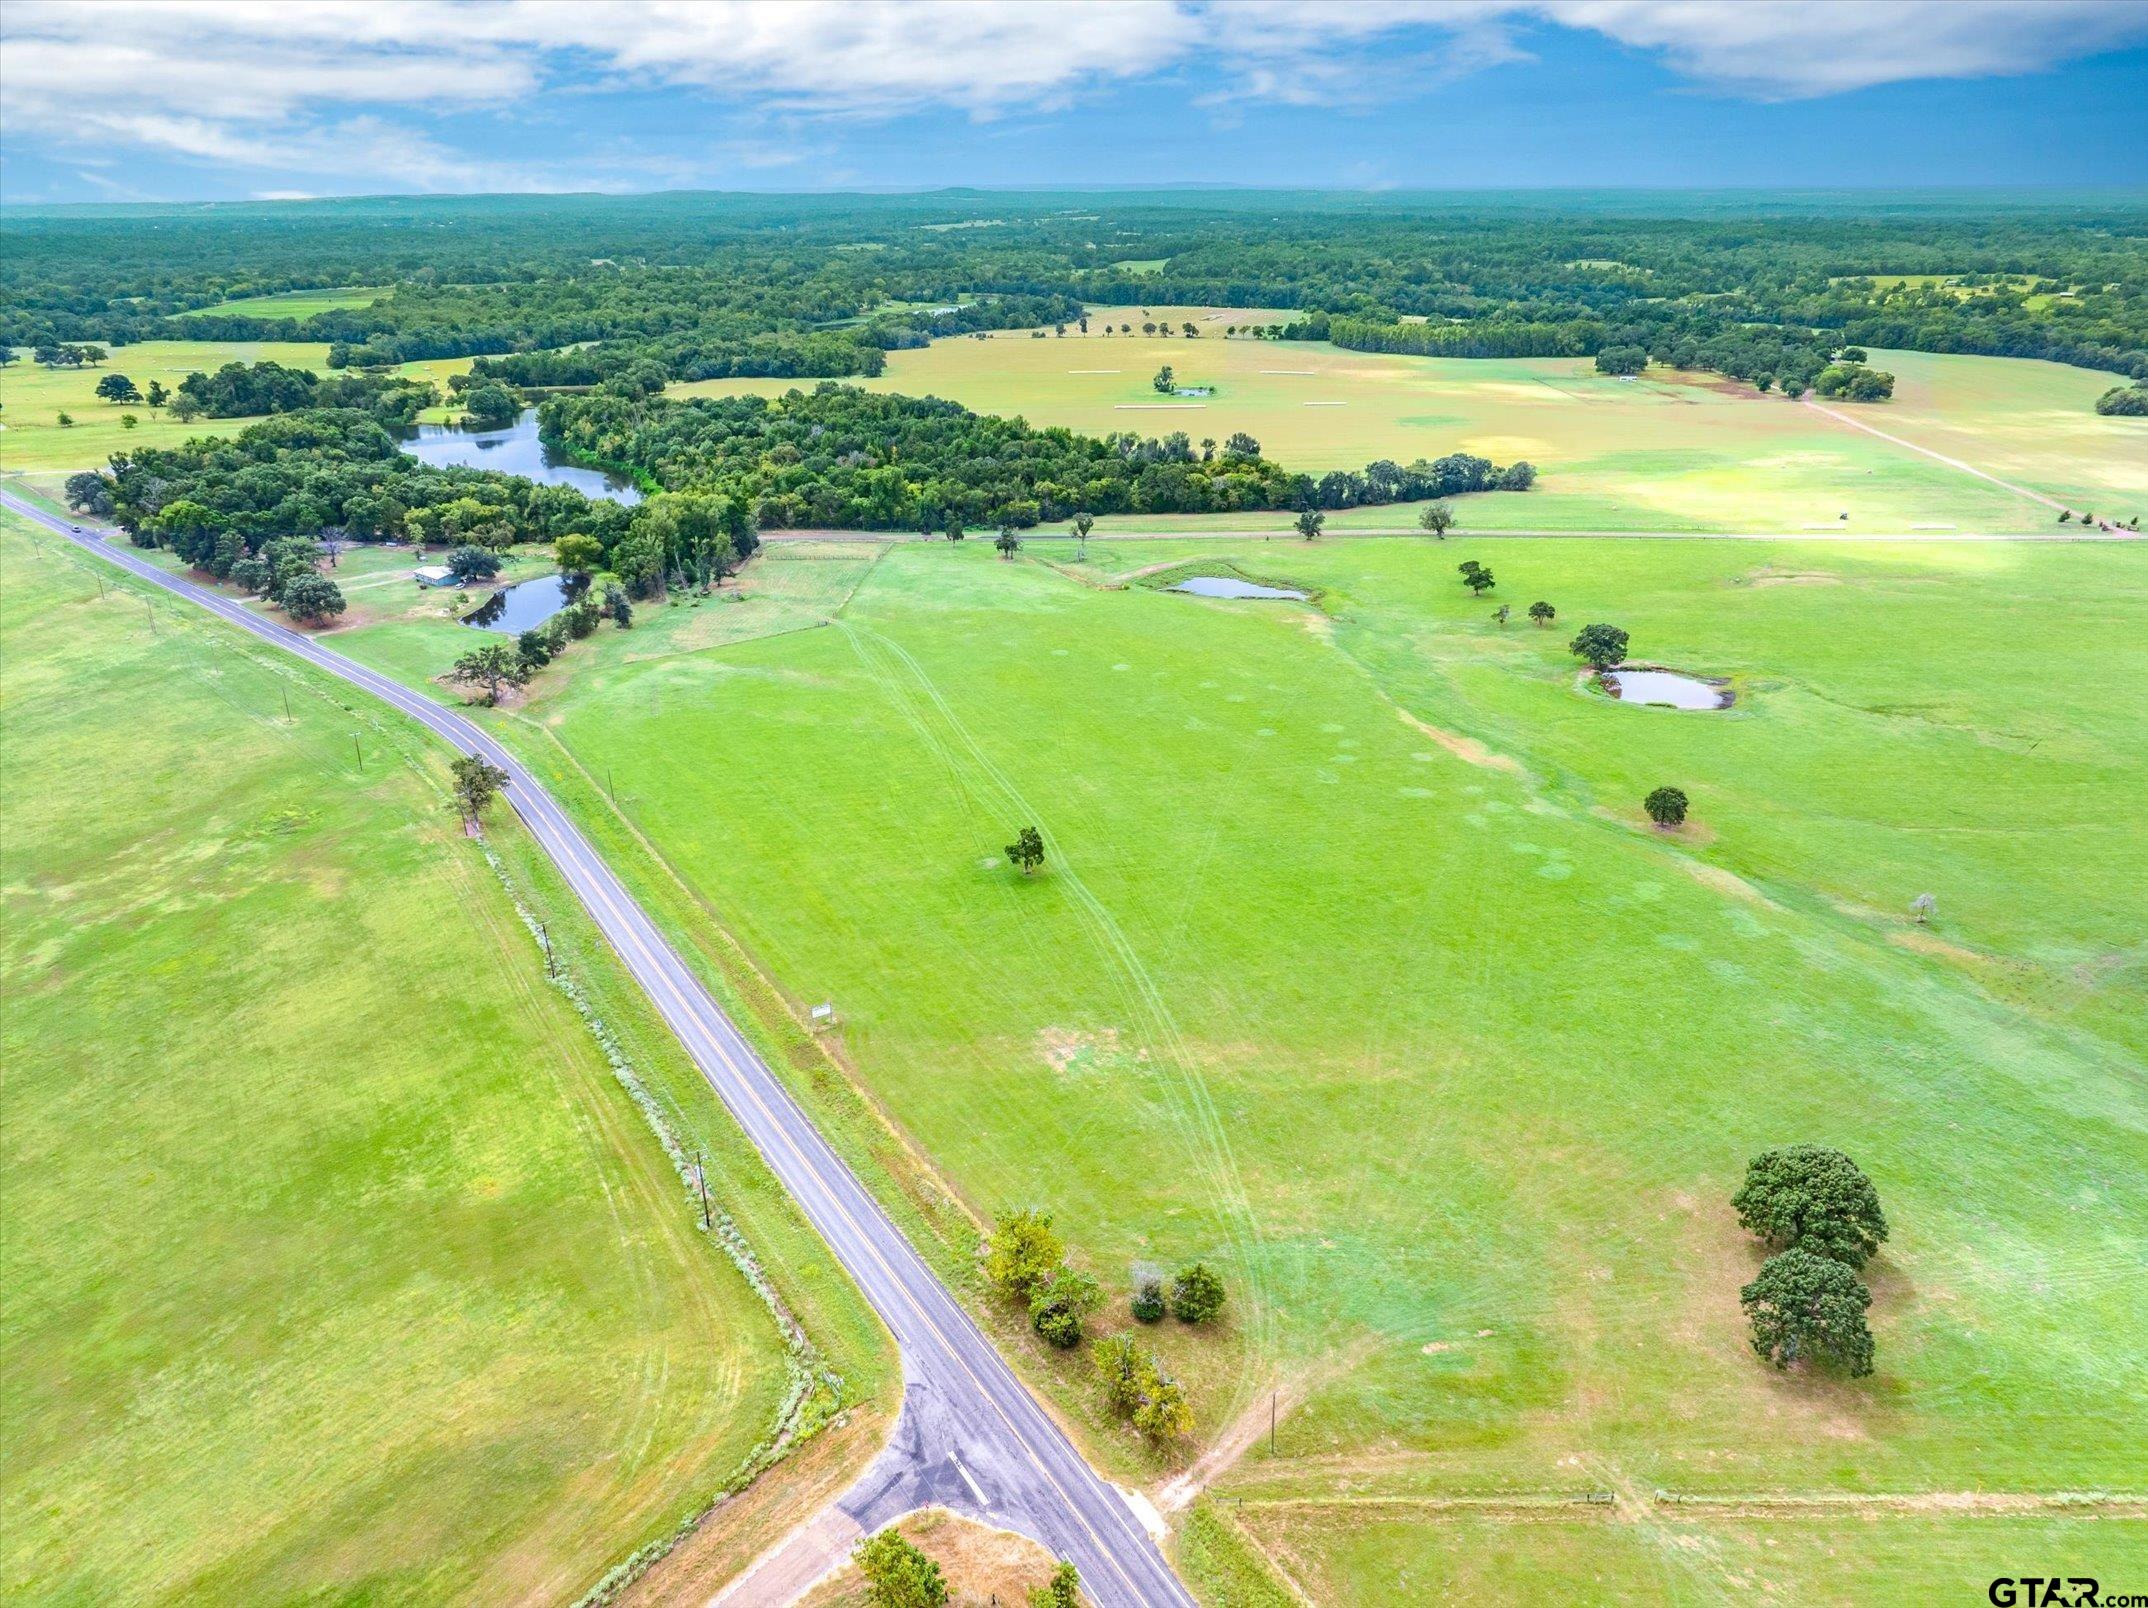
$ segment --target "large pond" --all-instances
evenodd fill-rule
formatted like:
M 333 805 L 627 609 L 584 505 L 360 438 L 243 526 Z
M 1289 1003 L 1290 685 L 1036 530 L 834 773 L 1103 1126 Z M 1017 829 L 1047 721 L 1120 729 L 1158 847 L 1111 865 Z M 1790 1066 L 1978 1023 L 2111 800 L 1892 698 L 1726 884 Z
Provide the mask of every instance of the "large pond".
M 518 634 L 539 625 L 586 593 L 588 579 L 551 575 L 511 585 L 493 594 L 487 601 L 460 620 L 463 624 L 506 634 Z
M 1625 702 L 1697 710 L 1721 709 L 1730 705 L 1733 696 L 1727 687 L 1694 677 L 1658 669 L 1621 669 L 1601 673 L 1599 680 L 1611 695 Z
M 1307 594 L 1302 591 L 1266 586 L 1235 578 L 1202 576 L 1184 579 L 1166 590 L 1213 598 L 1306 600 Z
M 421 424 L 400 444 L 401 450 L 431 465 L 473 467 L 520 476 L 541 483 L 569 486 L 588 496 L 631 506 L 641 500 L 641 494 L 630 480 L 604 471 L 578 466 L 556 457 L 540 439 L 535 409 L 526 410 L 512 427 L 484 431 L 455 425 Z

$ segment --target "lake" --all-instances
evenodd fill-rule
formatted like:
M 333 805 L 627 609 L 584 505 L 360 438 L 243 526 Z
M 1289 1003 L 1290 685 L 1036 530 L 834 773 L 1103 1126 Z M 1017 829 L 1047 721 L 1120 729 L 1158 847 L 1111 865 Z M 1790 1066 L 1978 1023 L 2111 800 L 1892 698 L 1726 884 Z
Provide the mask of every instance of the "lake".
M 556 457 L 540 439 L 535 409 L 526 410 L 512 427 L 483 431 L 455 425 L 422 424 L 398 445 L 408 454 L 434 466 L 462 466 L 513 474 L 539 483 L 570 486 L 589 497 L 631 506 L 641 501 L 641 493 L 629 479 L 600 470 L 578 466 Z

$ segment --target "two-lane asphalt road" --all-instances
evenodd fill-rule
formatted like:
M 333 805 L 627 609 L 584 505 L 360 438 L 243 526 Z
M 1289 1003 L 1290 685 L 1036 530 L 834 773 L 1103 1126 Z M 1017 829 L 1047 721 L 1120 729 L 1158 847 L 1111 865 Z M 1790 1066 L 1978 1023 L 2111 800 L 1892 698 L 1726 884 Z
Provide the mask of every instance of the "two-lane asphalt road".
M 1125 1500 L 1097 1476 L 825 1139 L 553 798 L 519 762 L 476 724 L 319 643 L 0 491 L 0 503 L 103 559 L 244 629 L 391 706 L 463 752 L 480 753 L 508 774 L 507 797 L 739 1124 L 827 1242 L 899 1342 L 908 1389 L 903 1430 L 877 1468 L 886 1487 L 944 1496 L 954 1475 L 955 1506 L 1033 1537 L 1078 1566 L 1086 1592 L 1103 1605 L 1190 1605 L 1192 1601 Z M 888 1457 L 905 1460 L 915 1467 L 887 1469 Z

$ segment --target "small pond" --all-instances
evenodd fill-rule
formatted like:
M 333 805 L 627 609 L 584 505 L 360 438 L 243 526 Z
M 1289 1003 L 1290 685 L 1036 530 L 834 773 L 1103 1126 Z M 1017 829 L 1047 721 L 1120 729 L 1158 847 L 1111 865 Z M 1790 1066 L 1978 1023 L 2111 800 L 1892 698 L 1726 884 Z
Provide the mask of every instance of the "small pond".
M 403 452 L 431 465 L 472 467 L 516 475 L 541 483 L 569 486 L 588 496 L 631 506 L 641 501 L 641 494 L 629 479 L 600 470 L 573 465 L 551 452 L 540 439 L 535 409 L 526 410 L 512 427 L 482 430 L 453 425 L 421 424 L 399 444 Z
M 1655 668 L 1622 668 L 1600 673 L 1600 682 L 1612 696 L 1626 702 L 1696 710 L 1712 710 L 1728 707 L 1733 699 L 1728 687 L 1687 675 Z
M 1309 595 L 1302 591 L 1266 586 L 1236 578 L 1203 576 L 1188 578 L 1172 585 L 1167 590 L 1212 598 L 1305 600 Z
M 552 575 L 510 585 L 493 594 L 483 604 L 461 619 L 460 623 L 513 636 L 539 625 L 586 593 L 587 579 Z

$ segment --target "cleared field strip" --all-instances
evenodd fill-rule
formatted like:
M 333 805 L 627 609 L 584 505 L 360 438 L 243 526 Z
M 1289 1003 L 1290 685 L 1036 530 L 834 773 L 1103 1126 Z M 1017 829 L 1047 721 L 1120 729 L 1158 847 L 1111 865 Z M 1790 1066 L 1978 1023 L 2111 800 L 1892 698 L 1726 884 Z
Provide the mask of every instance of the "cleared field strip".
M 1110 369 L 1096 368 L 1098 369 L 1074 369 L 1066 371 L 1069 375 L 1115 375 L 1123 372 L 1123 370 L 1114 368 Z
M 1204 403 L 1172 403 L 1168 404 L 1115 404 L 1116 409 L 1120 411 L 1181 411 L 1204 410 L 1208 405 Z
M 1957 458 L 1939 452 L 1883 430 L 1831 407 L 1806 399 L 1801 405 L 1845 425 L 1953 468 L 2056 510 L 2065 511 L 2068 505 L 2044 494 L 2004 479 Z
M 1265 369 L 1258 371 L 1264 376 L 1315 376 L 1319 371 L 1315 370 L 1304 370 Z

